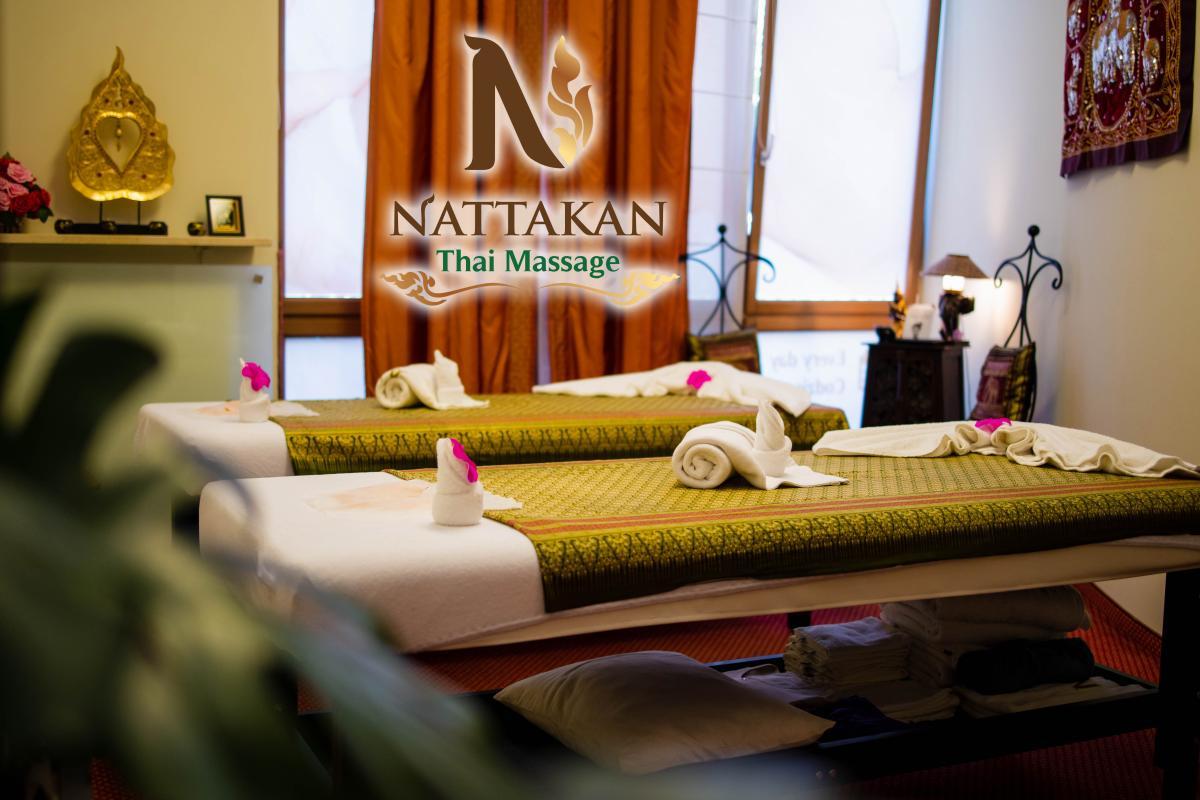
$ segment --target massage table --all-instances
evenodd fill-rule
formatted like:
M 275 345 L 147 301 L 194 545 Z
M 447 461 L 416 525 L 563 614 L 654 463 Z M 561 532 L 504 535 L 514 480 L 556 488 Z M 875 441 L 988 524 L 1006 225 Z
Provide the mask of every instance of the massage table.
M 434 466 L 434 443 L 441 437 L 457 437 L 480 465 L 670 455 L 688 429 L 707 422 L 729 420 L 753 427 L 756 408 L 687 395 L 622 398 L 532 394 L 480 395 L 490 403 L 486 408 L 435 410 L 423 407 L 384 409 L 372 399 L 305 401 L 301 404 L 318 416 L 280 416 L 263 423 L 240 423 L 234 406 L 218 402 L 146 404 L 139 412 L 135 441 L 138 451 L 193 451 L 222 469 L 227 478 L 256 478 L 294 475 L 358 472 Z M 842 410 L 813 404 L 800 417 L 782 413 L 788 434 L 797 450 L 811 447 L 825 432 L 849 427 Z M 184 486 L 195 497 L 212 476 L 195 474 Z
M 1138 695 L 1013 716 L 1038 724 L 1038 733 L 1009 746 L 1015 751 L 1158 725 L 1169 794 L 1184 797 L 1195 779 L 1196 692 L 1200 687 L 1200 650 L 1193 632 L 1200 601 L 1200 480 L 1134 478 L 1019 466 L 1002 457 L 974 455 L 939 459 L 823 457 L 796 452 L 797 462 L 850 479 L 846 485 L 762 492 L 734 482 L 708 492 L 679 486 L 665 458 L 483 467 L 480 475 L 488 491 L 521 500 L 522 509 L 490 512 L 480 526 L 447 529 L 389 506 L 393 494 L 410 499 L 433 470 L 307 476 L 211 483 L 200 497 L 200 537 L 204 552 L 234 552 L 252 560 L 270 600 L 297 617 L 305 613 L 297 587 L 307 583 L 349 596 L 375 611 L 401 650 L 414 651 L 492 645 L 630 627 L 998 591 L 1168 573 L 1161 688 Z M 995 736 L 984 736 L 980 748 L 960 747 L 962 760 L 1000 753 Z M 1011 722 L 985 722 L 979 730 L 1004 731 Z

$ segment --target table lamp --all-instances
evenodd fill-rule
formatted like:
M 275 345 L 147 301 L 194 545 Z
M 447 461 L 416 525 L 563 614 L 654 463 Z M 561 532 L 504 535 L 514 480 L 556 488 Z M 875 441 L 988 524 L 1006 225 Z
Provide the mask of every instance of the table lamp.
M 968 256 L 960 254 L 949 254 L 925 270 L 924 275 L 941 275 L 943 292 L 939 300 L 939 314 L 943 323 L 941 336 L 944 341 L 961 341 L 962 334 L 958 327 L 959 316 L 974 311 L 974 298 L 962 295 L 967 279 L 978 279 L 988 277 Z

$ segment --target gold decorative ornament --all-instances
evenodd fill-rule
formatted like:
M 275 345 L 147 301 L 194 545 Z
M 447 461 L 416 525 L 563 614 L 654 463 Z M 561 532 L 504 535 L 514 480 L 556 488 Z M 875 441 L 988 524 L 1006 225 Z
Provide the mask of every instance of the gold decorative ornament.
M 109 75 L 93 89 L 90 101 L 82 110 L 78 123 L 72 128 L 67 155 L 70 181 L 73 187 L 87 198 L 101 202 L 122 198 L 145 201 L 159 197 L 172 188 L 174 153 L 168 143 L 166 126 L 156 118 L 154 104 L 125 70 L 123 54 L 119 46 Z

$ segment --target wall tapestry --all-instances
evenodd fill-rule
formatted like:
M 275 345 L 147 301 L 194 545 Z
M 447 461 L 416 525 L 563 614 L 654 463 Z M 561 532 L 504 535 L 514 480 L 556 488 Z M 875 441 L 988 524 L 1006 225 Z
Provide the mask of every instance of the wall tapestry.
M 1085 169 L 1163 157 L 1182 150 L 1186 146 L 1192 107 L 1196 0 L 1068 0 L 1064 86 L 1064 126 L 1061 173 L 1064 177 Z

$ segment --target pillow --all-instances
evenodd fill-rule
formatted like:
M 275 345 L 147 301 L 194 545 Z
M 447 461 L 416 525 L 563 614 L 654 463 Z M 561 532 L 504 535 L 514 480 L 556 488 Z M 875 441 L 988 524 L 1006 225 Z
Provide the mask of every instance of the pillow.
M 579 753 L 603 765 L 633 774 L 644 774 L 680 765 L 806 745 L 815 741 L 834 724 L 739 683 L 717 671 L 679 653 L 655 651 L 616 655 L 563 666 L 516 682 L 497 694 L 495 698 Z
M 976 404 L 971 413 L 971 419 L 983 419 L 1005 417 L 1015 420 L 1027 421 L 1032 417 L 1036 383 L 1036 360 L 1034 342 L 1022 348 L 992 347 L 983 365 Z
M 690 361 L 717 361 L 731 364 L 739 369 L 750 372 L 760 372 L 760 361 L 757 334 L 753 329 L 724 334 L 701 336 L 688 334 Z

